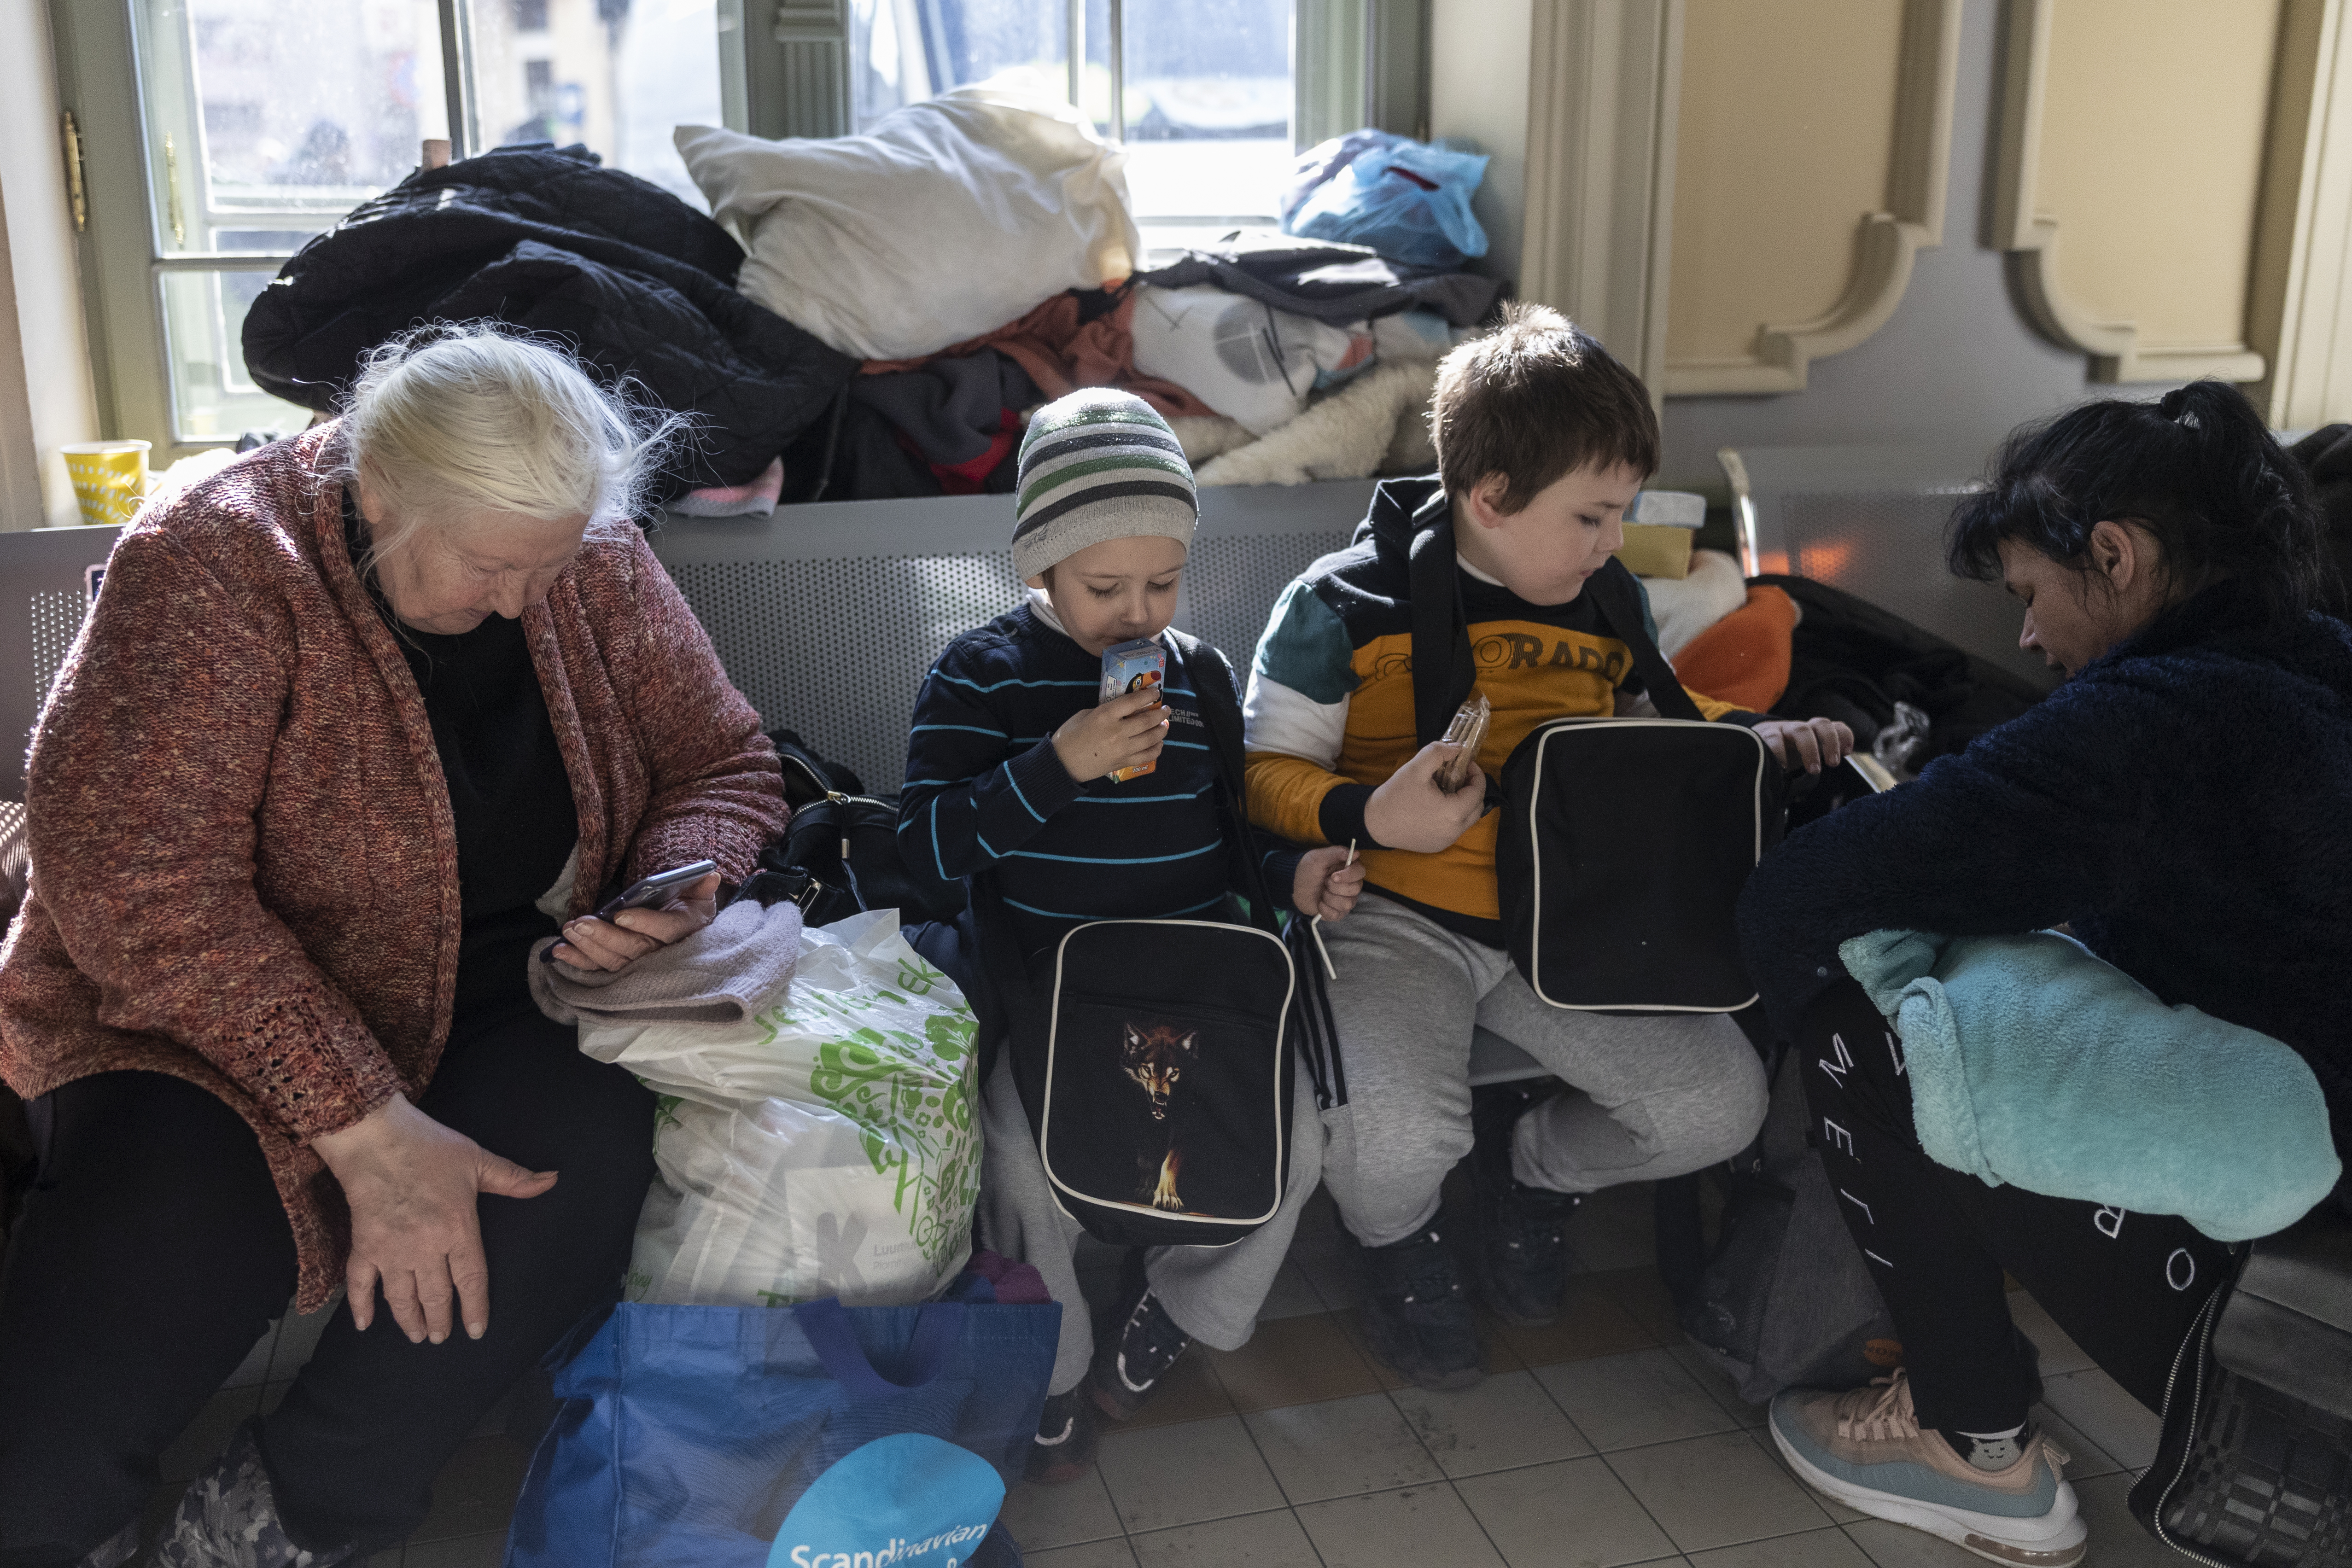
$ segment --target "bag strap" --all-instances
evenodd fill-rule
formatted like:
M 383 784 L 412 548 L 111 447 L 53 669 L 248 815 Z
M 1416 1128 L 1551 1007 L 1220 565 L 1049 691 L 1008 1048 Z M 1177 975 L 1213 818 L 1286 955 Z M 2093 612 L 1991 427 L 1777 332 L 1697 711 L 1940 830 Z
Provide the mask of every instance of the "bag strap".
M 1585 584 L 1583 591 L 1591 595 L 1604 629 L 1627 645 L 1652 703 L 1664 717 L 1703 722 L 1705 716 L 1676 676 L 1671 665 L 1649 634 L 1642 609 L 1642 591 L 1632 571 L 1614 557 Z
M 1475 685 L 1475 665 L 1461 591 L 1450 511 L 1441 507 L 1433 522 L 1415 534 L 1410 547 L 1408 575 L 1412 603 L 1412 683 L 1417 747 L 1441 739 Z
M 1244 885 L 1250 894 L 1252 924 L 1270 932 L 1277 932 L 1276 912 L 1282 906 L 1271 902 L 1261 857 L 1255 851 L 1246 810 L 1244 727 L 1234 670 L 1222 652 L 1205 642 L 1171 628 L 1165 634 L 1190 679 L 1207 735 L 1221 789 L 1221 797 L 1236 852 L 1244 865 Z
M 837 1298 L 827 1298 L 792 1308 L 798 1324 L 827 1373 L 854 1396 L 865 1399 L 881 1398 L 929 1385 L 944 1374 L 961 1337 L 965 1307 L 956 1303 L 934 1303 L 921 1306 L 907 1354 L 908 1382 L 892 1382 L 875 1369 L 857 1339 L 849 1315 Z

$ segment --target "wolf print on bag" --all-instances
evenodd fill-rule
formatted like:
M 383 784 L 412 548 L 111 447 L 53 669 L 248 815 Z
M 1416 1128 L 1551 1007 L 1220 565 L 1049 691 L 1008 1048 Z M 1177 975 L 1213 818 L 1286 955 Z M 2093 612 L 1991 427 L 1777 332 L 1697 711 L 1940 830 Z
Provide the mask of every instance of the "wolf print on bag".
M 1121 1058 L 1122 1070 L 1149 1095 L 1151 1121 L 1168 1127 L 1165 1153 L 1155 1168 L 1149 1153 L 1139 1151 L 1138 1198 L 1158 1209 L 1181 1212 L 1185 1207 L 1175 1186 L 1183 1162 L 1176 1127 L 1168 1121 L 1171 1099 L 1187 1068 L 1197 1061 L 1197 1030 L 1181 1031 L 1166 1025 L 1141 1027 L 1130 1021 L 1125 1024 Z

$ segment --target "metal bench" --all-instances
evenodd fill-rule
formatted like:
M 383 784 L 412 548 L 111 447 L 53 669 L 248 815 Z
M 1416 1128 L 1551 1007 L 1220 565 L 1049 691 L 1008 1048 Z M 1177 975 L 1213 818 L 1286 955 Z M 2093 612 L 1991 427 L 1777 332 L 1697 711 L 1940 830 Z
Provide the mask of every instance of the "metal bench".
M 730 677 L 760 712 L 764 728 L 793 728 L 825 755 L 851 765 L 872 790 L 895 791 L 903 777 L 906 742 L 917 690 L 935 656 L 954 635 L 1017 603 L 1021 589 L 1011 570 L 1011 498 L 982 496 L 893 502 L 834 503 L 784 509 L 765 519 L 676 519 L 652 535 L 654 548 L 709 632 Z M 1370 480 L 1292 486 L 1202 490 L 1201 525 L 1175 618 L 1177 626 L 1212 642 L 1244 668 L 1279 591 L 1310 561 L 1344 545 L 1372 495 Z M 23 674 L 0 679 L 0 730 L 9 752 L 0 769 L 0 799 L 23 800 L 24 739 L 86 613 L 94 580 L 120 530 L 93 528 L 0 534 L 0 668 Z M 1481 1030 L 1473 1046 L 1473 1082 L 1534 1077 L 1541 1071 L 1514 1046 Z

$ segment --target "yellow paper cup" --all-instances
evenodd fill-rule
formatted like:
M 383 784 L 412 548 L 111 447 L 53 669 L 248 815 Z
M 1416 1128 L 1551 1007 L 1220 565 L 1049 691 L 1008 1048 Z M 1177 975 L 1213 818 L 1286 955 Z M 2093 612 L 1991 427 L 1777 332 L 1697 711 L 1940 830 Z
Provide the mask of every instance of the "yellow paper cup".
M 148 458 L 151 444 L 143 440 L 121 440 L 63 445 L 61 450 L 77 497 L 84 524 L 97 526 L 129 524 L 144 498 L 148 483 Z

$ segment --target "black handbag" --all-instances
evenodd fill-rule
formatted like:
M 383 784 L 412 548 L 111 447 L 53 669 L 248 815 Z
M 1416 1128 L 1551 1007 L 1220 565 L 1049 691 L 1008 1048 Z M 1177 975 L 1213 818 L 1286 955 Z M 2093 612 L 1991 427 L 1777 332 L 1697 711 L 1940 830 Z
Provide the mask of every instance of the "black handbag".
M 897 837 L 898 798 L 866 794 L 856 772 L 813 751 L 791 730 L 770 734 L 779 754 L 791 817 L 783 835 L 762 849 L 756 870 L 738 894 L 769 905 L 786 899 L 799 905 L 808 925 L 824 925 L 869 909 L 898 908 L 905 924 L 952 920 L 966 905 L 961 882 L 943 880 L 906 862 Z
M 1754 1002 L 1757 994 L 1741 956 L 1733 911 L 1748 873 L 1783 832 L 1790 796 L 1786 770 L 1753 729 L 1706 721 L 1646 631 L 1636 579 L 1614 558 L 1584 583 L 1603 632 L 1626 644 L 1658 717 L 1564 717 L 1540 722 L 1515 748 L 1488 792 L 1502 812 L 1496 853 L 1499 909 L 1515 965 L 1539 999 L 1563 1009 L 1633 1012 L 1733 1012 Z M 1474 685 L 1475 670 L 1448 521 L 1416 537 L 1411 557 L 1415 722 L 1421 745 L 1438 739 Z
M 2156 1460 L 2128 1494 L 2131 1513 L 2166 1545 L 2210 1568 L 2352 1568 L 2352 1219 L 2333 1198 L 2284 1232 L 2251 1243 L 2234 1284 L 2214 1291 L 2178 1352 L 2165 1394 L 2162 1437 Z
M 1009 1019 L 1013 1071 L 1055 1202 L 1097 1239 L 1117 1246 L 1233 1245 L 1276 1217 L 1287 1184 L 1298 993 L 1296 962 L 1275 922 L 1276 904 L 1249 841 L 1243 781 L 1242 720 L 1229 664 L 1210 646 L 1174 632 L 1165 634 L 1191 677 L 1218 773 L 1217 794 L 1240 884 L 1250 891 L 1246 922 L 1189 918 L 1089 921 L 1034 956 L 1010 952 L 1011 920 L 990 874 L 973 877 L 973 907 L 983 958 Z

